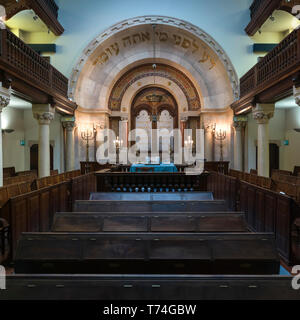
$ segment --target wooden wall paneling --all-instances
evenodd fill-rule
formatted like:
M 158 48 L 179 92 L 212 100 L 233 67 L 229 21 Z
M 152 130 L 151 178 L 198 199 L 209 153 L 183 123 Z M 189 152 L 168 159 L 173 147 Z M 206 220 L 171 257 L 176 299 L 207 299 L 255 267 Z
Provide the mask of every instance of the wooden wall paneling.
M 292 203 L 291 198 L 280 194 L 278 194 L 277 197 L 276 223 L 276 242 L 278 251 L 284 260 L 289 263 L 291 256 L 291 228 L 292 219 L 291 214 Z
M 36 192 L 31 194 L 31 196 L 27 197 L 26 196 L 27 208 L 27 229 L 33 232 L 37 232 L 40 231 L 40 223 L 39 219 L 40 215 L 40 194 Z
M 257 231 L 256 228 L 256 204 L 255 206 L 256 200 L 256 186 L 254 186 L 248 183 L 248 189 L 247 193 L 248 201 L 248 209 L 247 207 L 248 215 L 248 222 L 251 228 L 255 231 Z
M 40 231 L 42 232 L 46 232 L 50 230 L 52 223 L 52 221 L 50 219 L 50 204 L 52 200 L 51 198 L 51 194 L 49 188 L 44 188 L 39 192 L 40 198 L 39 197 L 40 203 L 39 205 L 40 209 L 40 213 L 39 211 L 40 219 Z
M 10 253 L 13 258 L 14 258 L 18 240 L 20 237 L 22 232 L 26 232 L 29 231 L 27 225 L 27 202 L 25 197 L 21 197 L 21 200 L 19 197 L 15 198 L 10 199 L 10 221 L 9 221 L 11 228 L 11 248 L 10 246 L 11 253 Z
M 263 189 L 256 188 L 255 203 L 255 216 L 254 220 L 255 230 L 258 232 L 264 232 L 265 226 L 265 193 Z
M 276 209 L 277 203 L 276 198 L 276 194 L 272 192 L 265 192 L 264 205 L 264 216 L 265 222 L 264 231 L 267 232 L 276 232 Z

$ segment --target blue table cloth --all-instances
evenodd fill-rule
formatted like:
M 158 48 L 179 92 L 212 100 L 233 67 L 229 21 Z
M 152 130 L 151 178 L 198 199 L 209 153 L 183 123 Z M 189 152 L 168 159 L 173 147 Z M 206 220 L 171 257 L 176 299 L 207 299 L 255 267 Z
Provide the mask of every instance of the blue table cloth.
M 172 164 L 135 164 L 131 165 L 130 170 L 130 172 L 145 172 L 141 169 L 144 168 L 149 168 L 149 171 L 156 172 L 176 172 L 178 171 L 175 165 L 171 163 Z

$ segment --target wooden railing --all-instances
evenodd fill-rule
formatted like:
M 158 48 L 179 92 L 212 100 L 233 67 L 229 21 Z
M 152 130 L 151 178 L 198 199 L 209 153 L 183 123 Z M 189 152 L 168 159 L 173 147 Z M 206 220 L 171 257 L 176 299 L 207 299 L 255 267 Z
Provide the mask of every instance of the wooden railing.
M 249 36 L 253 36 L 257 31 L 271 15 L 275 9 L 277 9 L 280 7 L 282 0 L 254 0 L 250 8 L 250 14 L 251 20 L 245 30 L 246 32 Z
M 207 191 L 213 192 L 216 199 L 225 199 L 230 209 L 245 212 L 248 225 L 254 232 L 270 232 L 275 233 L 277 249 L 283 260 L 288 264 L 300 263 L 300 248 L 299 244 L 300 237 L 297 233 L 295 222 L 300 216 L 300 208 L 293 198 L 289 196 L 254 184 L 254 181 L 250 182 L 241 180 L 243 177 L 236 172 L 235 177 L 224 175 L 216 172 L 212 172 L 208 175 L 207 182 Z
M 187 175 L 184 173 L 179 172 L 173 173 L 162 172 L 144 173 L 113 172 L 96 172 L 97 182 L 97 191 L 100 192 L 173 192 L 196 191 L 206 191 L 206 182 L 207 174 L 195 175 Z
M 299 69 L 300 59 L 300 30 L 295 30 L 283 40 L 240 79 L 240 98 L 250 93 L 257 94 L 269 85 L 271 85 L 273 80 L 279 81 L 281 77 L 288 76 L 288 73 L 293 71 L 297 66 Z
M 54 0 L 38 0 L 43 3 L 44 3 L 44 5 L 48 7 L 52 14 L 57 18 L 58 18 L 58 9 L 59 9 L 57 5 Z
M 45 232 L 50 231 L 54 213 L 72 210 L 73 203 L 77 200 L 89 200 L 89 194 L 96 191 L 96 180 L 94 172 L 89 174 L 72 178 L 67 181 L 60 182 L 53 185 L 44 187 L 40 189 L 22 194 L 11 196 L 4 206 L 0 207 L 0 218 L 4 218 L 9 223 L 11 232 L 10 247 L 10 251 L 12 256 L 14 255 L 18 240 L 22 232 Z
M 7 29 L 0 30 L 0 66 L 8 67 L 8 71 L 25 80 L 30 83 L 34 82 L 37 87 L 43 87 L 43 90 L 51 94 L 56 94 L 60 96 L 67 97 L 68 85 L 68 79 L 31 48 L 20 39 Z

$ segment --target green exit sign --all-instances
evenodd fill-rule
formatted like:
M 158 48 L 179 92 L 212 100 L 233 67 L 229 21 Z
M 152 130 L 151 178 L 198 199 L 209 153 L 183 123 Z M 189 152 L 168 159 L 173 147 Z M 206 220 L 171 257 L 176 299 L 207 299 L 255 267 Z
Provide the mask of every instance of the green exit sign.
M 25 140 L 20 140 L 20 146 L 25 146 Z
M 289 145 L 289 140 L 284 140 L 283 143 L 286 147 L 287 146 Z

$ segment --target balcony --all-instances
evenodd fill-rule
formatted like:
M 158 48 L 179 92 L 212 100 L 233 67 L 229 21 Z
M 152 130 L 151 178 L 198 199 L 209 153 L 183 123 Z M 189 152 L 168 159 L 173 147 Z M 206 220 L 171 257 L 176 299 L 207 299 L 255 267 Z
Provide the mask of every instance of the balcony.
M 236 113 L 248 104 L 254 99 L 259 102 L 266 103 L 274 102 L 291 94 L 293 86 L 293 81 L 298 77 L 298 73 L 300 70 L 300 29 L 293 31 L 270 52 L 263 58 L 240 79 L 240 100 L 232 104 L 232 107 Z
M 0 30 L 0 69 L 4 75 L 5 79 L 9 79 L 14 90 L 28 97 L 35 103 L 48 103 L 50 102 L 59 106 L 62 111 L 70 114 L 74 112 L 76 104 L 67 99 L 68 85 L 68 79 L 50 64 L 42 57 L 11 32 L 8 30 Z
M 58 20 L 58 11 L 59 9 L 54 0 L 25 0 L 16 2 L 15 0 L 4 0 L 0 3 L 5 6 L 6 10 L 6 19 L 9 19 L 19 12 L 28 9 L 32 9 L 40 18 L 55 35 L 59 36 L 64 32 L 64 28 L 61 25 Z
M 272 14 L 274 10 L 278 9 L 286 11 L 291 13 L 292 9 L 294 5 L 299 4 L 299 0 L 254 0 L 250 8 L 250 13 L 251 21 L 245 29 L 246 33 L 250 36 L 253 36 L 261 27 L 264 23 Z

